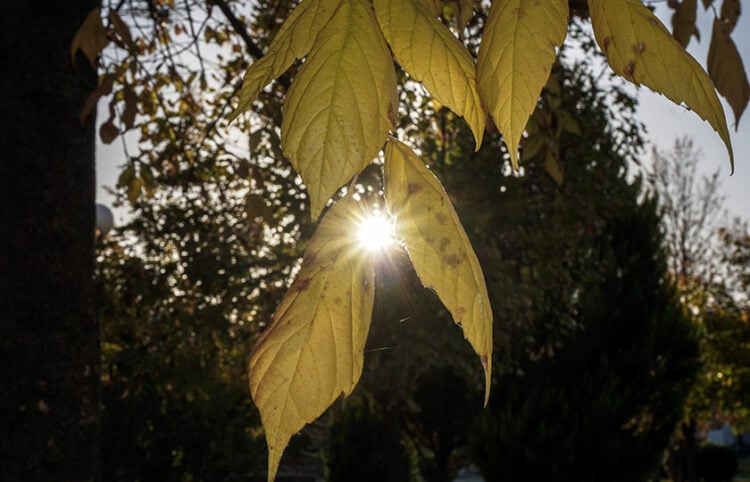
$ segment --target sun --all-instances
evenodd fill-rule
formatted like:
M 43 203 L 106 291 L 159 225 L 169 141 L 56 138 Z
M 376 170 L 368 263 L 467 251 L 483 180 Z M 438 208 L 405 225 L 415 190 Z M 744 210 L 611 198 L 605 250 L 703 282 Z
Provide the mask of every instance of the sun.
M 361 247 L 366 250 L 372 252 L 385 251 L 392 248 L 396 245 L 395 232 L 395 227 L 393 218 L 378 211 L 374 211 L 359 221 L 356 227 L 356 237 Z

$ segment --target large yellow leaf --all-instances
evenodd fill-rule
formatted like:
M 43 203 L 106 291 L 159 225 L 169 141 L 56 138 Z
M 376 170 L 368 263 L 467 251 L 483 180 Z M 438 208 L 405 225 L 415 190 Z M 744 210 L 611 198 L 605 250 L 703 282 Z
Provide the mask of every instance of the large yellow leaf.
M 306 185 L 310 197 L 312 217 L 316 219 L 334 192 L 370 163 L 380 150 L 390 129 L 394 126 L 397 109 L 396 77 L 391 55 L 381 33 L 369 0 L 343 0 L 331 19 L 321 31 L 308 57 L 293 82 L 284 103 L 282 126 L 282 147 Z
M 329 21 L 341 0 L 303 0 L 292 12 L 278 31 L 265 55 L 249 67 L 244 77 L 238 106 L 231 116 L 233 118 L 249 108 L 260 92 L 266 85 L 286 72 L 295 60 L 304 57 L 310 50 L 320 30 Z
M 527 122 L 536 107 L 540 92 L 547 81 L 556 56 L 556 47 L 561 45 L 566 36 L 568 21 L 568 0 L 531 1 L 527 0 L 494 0 L 491 6 L 479 51 L 477 64 L 479 87 L 484 102 L 498 128 L 502 133 L 514 167 L 518 167 L 518 145 Z
M 450 312 L 455 322 L 461 326 L 465 336 L 479 356 L 485 372 L 485 405 L 489 397 L 492 354 L 492 313 L 482 270 L 465 232 L 441 183 L 408 147 L 395 139 L 390 139 L 386 147 L 384 173 L 385 195 L 389 210 L 396 216 L 396 235 L 405 245 L 416 272 L 424 285 L 433 289 Z
M 432 16 L 436 17 L 440 15 L 442 11 L 442 0 L 419 0 L 422 4 Z
M 708 54 L 707 65 L 708 73 L 720 94 L 724 96 L 732 108 L 735 119 L 735 125 L 737 125 L 750 99 L 750 88 L 741 57 L 728 31 L 729 26 L 719 18 L 714 20 L 712 37 Z
M 486 113 L 482 105 L 477 87 L 474 61 L 467 49 L 423 4 L 420 0 L 375 0 L 374 5 L 383 33 L 399 64 L 415 79 L 422 82 L 437 101 L 465 118 L 474 134 L 476 149 L 480 147 L 484 133 Z
M 637 85 L 643 84 L 655 91 L 664 95 L 677 104 L 683 103 L 711 125 L 718 133 L 726 145 L 733 170 L 734 160 L 727 125 L 722 106 L 708 76 L 695 59 L 691 57 L 647 7 L 638 0 L 625 0 L 614 2 L 610 0 L 589 0 L 591 19 L 597 42 L 604 52 L 613 71 Z
M 283 451 L 291 437 L 308 423 L 316 419 L 342 394 L 350 395 L 362 372 L 364 347 L 369 328 L 374 298 L 374 276 L 369 258 L 363 254 L 352 231 L 355 203 L 349 197 L 334 204 L 322 220 L 304 256 L 302 268 L 274 315 L 272 322 L 257 342 L 249 362 L 249 376 L 251 395 L 260 412 L 269 450 L 269 482 L 274 479 Z

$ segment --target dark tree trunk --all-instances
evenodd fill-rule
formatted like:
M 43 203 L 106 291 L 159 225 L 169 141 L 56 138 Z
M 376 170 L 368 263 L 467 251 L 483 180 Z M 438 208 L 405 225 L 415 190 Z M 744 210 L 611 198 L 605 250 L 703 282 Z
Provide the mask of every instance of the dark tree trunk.
M 99 340 L 94 297 L 94 119 L 81 126 L 77 116 L 88 93 L 95 87 L 96 75 L 90 65 L 80 59 L 74 68 L 70 58 L 71 39 L 90 10 L 96 6 L 96 0 L 72 0 L 56 2 L 3 1 L 0 27 L 2 66 L 0 100 L 0 432 L 0 478 L 5 481 L 97 481 L 100 474 L 98 404 Z
M 696 428 L 696 422 L 694 418 L 691 418 L 688 423 L 682 423 L 681 427 L 682 439 L 680 440 L 676 450 L 670 452 L 669 463 L 670 478 L 675 482 L 699 482 L 696 463 L 697 453 L 697 445 L 695 436 Z
M 699 482 L 696 463 L 697 457 L 696 428 L 696 420 L 691 417 L 688 424 L 683 423 L 681 428 L 682 430 L 685 442 L 686 460 L 686 468 L 687 480 L 690 482 Z

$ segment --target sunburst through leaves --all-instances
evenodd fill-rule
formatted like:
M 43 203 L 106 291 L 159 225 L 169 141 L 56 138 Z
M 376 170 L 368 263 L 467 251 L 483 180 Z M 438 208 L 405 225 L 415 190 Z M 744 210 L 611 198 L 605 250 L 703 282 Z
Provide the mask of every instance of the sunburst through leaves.
M 358 221 L 355 226 L 355 235 L 360 247 L 369 252 L 381 252 L 389 250 L 396 246 L 394 219 L 389 215 L 378 210 L 374 210 Z

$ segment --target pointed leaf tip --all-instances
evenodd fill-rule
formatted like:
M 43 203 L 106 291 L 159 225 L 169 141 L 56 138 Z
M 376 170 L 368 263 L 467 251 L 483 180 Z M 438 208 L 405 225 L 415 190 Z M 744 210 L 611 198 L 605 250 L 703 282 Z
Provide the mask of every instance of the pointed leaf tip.
M 304 255 L 302 267 L 278 308 L 269 326 L 257 341 L 249 360 L 249 383 L 252 398 L 259 411 L 266 434 L 269 455 L 268 480 L 273 481 L 278 469 L 283 451 L 292 436 L 318 417 L 342 394 L 349 395 L 362 374 L 364 346 L 369 329 L 374 299 L 374 275 L 369 256 L 363 254 L 352 232 L 357 206 L 350 196 L 333 205 L 323 218 Z
M 404 243 L 416 272 L 423 285 L 433 289 L 451 314 L 455 323 L 460 325 L 465 336 L 479 357 L 485 373 L 485 405 L 489 397 L 492 365 L 492 312 L 485 282 L 480 264 L 447 194 L 439 181 L 409 147 L 395 139 L 389 139 L 386 147 L 384 173 L 385 195 L 389 210 L 396 216 L 396 234 Z
M 557 55 L 556 48 L 561 45 L 566 37 L 569 13 L 567 0 L 547 0 L 539 3 L 526 0 L 494 0 L 491 6 L 479 51 L 477 64 L 479 89 L 486 106 L 502 135 L 510 153 L 514 169 L 518 169 L 518 146 L 525 127 L 537 104 L 540 93 L 546 82 Z
M 465 119 L 472 131 L 475 139 L 475 151 L 481 147 L 485 126 L 486 113 L 480 97 L 477 85 L 475 63 L 469 51 L 433 13 L 421 0 L 375 0 L 374 4 L 378 20 L 384 35 L 398 62 L 415 80 L 420 81 L 435 99 Z

